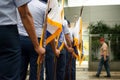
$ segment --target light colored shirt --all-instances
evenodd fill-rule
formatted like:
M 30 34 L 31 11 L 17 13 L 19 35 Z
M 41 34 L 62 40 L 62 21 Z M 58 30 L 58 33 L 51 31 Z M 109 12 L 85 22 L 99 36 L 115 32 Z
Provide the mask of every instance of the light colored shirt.
M 66 35 L 64 34 L 69 34 L 70 33 L 69 30 L 67 20 L 64 20 L 63 23 L 63 34 Z M 64 38 L 62 42 L 64 41 L 66 45 L 66 42 L 67 44 L 65 37 L 65 35 Z
M 69 34 L 70 32 L 69 31 L 68 24 L 66 20 L 64 20 L 63 23 L 62 30 L 59 40 L 58 47 L 60 47 L 60 46 L 64 41 L 65 45 L 67 43 L 65 39 L 65 34 Z
M 44 23 L 44 19 L 46 8 L 46 4 L 42 2 L 41 2 L 38 0 L 32 0 L 28 5 L 28 7 L 30 11 L 30 12 L 32 15 L 34 22 L 36 32 L 37 36 L 37 37 L 41 37 L 43 24 Z M 19 34 L 23 36 L 28 36 L 27 32 L 26 31 L 23 26 L 23 25 L 19 16 L 18 17 L 18 26 Z
M 103 43 L 100 49 L 100 52 L 101 56 L 104 56 L 104 53 L 102 52 L 106 51 L 106 56 L 109 56 L 108 49 L 108 47 L 106 43 Z
M 70 33 L 68 28 L 68 24 L 66 20 L 64 20 L 63 23 L 63 33 L 65 34 L 69 34 Z
M 17 13 L 16 8 L 21 6 L 31 1 L 32 0 L 0 0 L 0 25 L 12 25 L 17 24 Z
M 69 33 L 70 31 L 69 35 L 72 42 L 73 42 L 73 28 L 69 28 Z

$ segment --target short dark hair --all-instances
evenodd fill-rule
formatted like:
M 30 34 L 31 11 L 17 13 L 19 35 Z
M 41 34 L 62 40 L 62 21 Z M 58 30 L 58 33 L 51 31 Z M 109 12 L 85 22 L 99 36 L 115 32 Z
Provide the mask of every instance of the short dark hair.
M 70 21 L 68 19 L 67 21 L 68 25 L 70 25 Z
M 39 0 L 45 2 L 47 3 L 48 0 Z

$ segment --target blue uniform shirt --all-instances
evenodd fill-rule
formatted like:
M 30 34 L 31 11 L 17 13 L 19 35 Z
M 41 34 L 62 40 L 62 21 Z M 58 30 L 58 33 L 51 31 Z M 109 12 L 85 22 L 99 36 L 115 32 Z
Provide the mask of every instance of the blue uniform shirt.
M 64 20 L 63 23 L 63 31 L 64 35 L 66 34 L 70 34 L 68 26 L 67 20 Z M 66 43 L 65 35 L 64 38 L 63 42 L 65 42 Z
M 42 29 L 44 21 L 44 19 L 46 8 L 46 4 L 42 2 L 41 2 L 38 0 L 32 0 L 28 5 L 28 7 L 30 11 L 30 12 L 32 15 L 34 22 L 35 28 L 37 35 L 37 37 L 40 37 L 42 33 Z M 23 36 L 28 36 L 28 35 L 25 29 L 24 28 L 20 18 L 18 14 L 18 24 L 19 34 Z
M 70 33 L 68 27 L 67 21 L 65 19 L 63 22 L 62 31 L 60 35 L 58 43 L 58 46 L 59 48 L 64 41 L 66 44 L 65 36 L 63 35 L 68 34 Z
M 69 30 L 67 20 L 64 20 L 63 23 L 63 30 L 64 34 L 69 34 L 70 33 Z
M 0 25 L 12 25 L 17 24 L 17 15 L 16 8 L 21 6 L 29 2 L 30 1 L 32 0 L 0 0 Z

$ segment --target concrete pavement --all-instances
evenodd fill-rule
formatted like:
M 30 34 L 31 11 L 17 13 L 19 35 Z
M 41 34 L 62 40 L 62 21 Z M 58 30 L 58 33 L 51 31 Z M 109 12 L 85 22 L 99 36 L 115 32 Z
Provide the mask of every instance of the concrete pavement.
M 89 62 L 85 61 L 80 65 L 79 66 L 79 62 L 76 62 L 76 80 L 120 80 L 120 71 L 111 71 L 111 78 L 107 78 L 103 76 L 106 76 L 106 72 L 104 71 L 102 71 L 100 77 L 99 78 L 95 77 L 96 73 L 95 71 L 88 71 L 88 63 Z M 27 75 L 27 79 L 25 80 L 30 80 L 28 79 L 29 75 Z
M 95 77 L 96 73 L 96 71 L 88 71 L 88 63 L 89 62 L 86 61 L 82 62 L 82 63 L 80 66 L 78 62 L 76 62 L 76 69 L 77 67 L 76 72 L 76 80 L 120 80 L 120 71 L 111 71 L 111 78 L 107 78 L 103 76 L 106 76 L 106 72 L 104 71 L 102 71 L 100 77 L 99 78 Z

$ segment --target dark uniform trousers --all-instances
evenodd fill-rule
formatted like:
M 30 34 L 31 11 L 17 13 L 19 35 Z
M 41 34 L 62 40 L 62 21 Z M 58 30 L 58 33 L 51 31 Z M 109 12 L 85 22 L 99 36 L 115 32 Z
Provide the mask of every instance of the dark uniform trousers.
M 16 25 L 5 25 L 7 26 L 3 25 L 5 26 L 0 26 L 0 80 L 20 80 L 20 68 L 21 52 L 20 43 L 19 36 L 18 32 L 17 27 Z
M 69 53 L 66 49 L 66 62 L 65 75 L 65 79 L 63 80 L 76 80 L 76 59 L 70 54 L 72 53 Z M 73 47 L 76 54 L 77 52 L 78 54 L 76 47 Z
M 46 74 L 46 80 L 54 80 L 54 54 L 52 50 L 52 48 L 50 44 L 49 43 L 46 47 L 46 51 L 45 60 L 45 66 L 46 72 L 45 70 Z
M 22 49 L 22 55 L 21 64 L 22 62 L 21 67 L 21 80 L 25 80 L 27 75 L 27 70 L 29 62 L 30 64 L 30 73 L 29 77 L 30 75 L 29 80 L 37 80 L 37 61 L 38 55 L 35 51 L 32 43 L 29 37 L 27 36 L 20 36 L 21 45 Z M 42 65 L 41 73 L 40 78 L 40 80 L 44 80 L 44 77 L 43 79 L 44 75 L 44 67 L 43 66 L 45 65 Z M 38 40 L 40 40 L 39 38 Z
M 55 56 L 53 52 L 50 44 L 49 43 L 46 47 L 46 52 L 45 61 L 46 75 L 46 80 L 55 80 L 53 79 L 58 80 L 64 80 L 65 70 L 66 57 L 65 53 L 65 49 L 63 49 L 61 50 L 59 58 L 56 58 L 57 60 L 56 61 L 56 65 L 55 63 Z M 56 71 L 55 68 L 55 64 L 56 66 Z
M 63 48 L 60 53 L 60 55 L 57 59 L 57 64 L 56 68 L 57 66 L 56 71 L 56 80 L 64 80 L 65 75 L 65 71 L 66 61 L 66 52 L 64 48 Z

